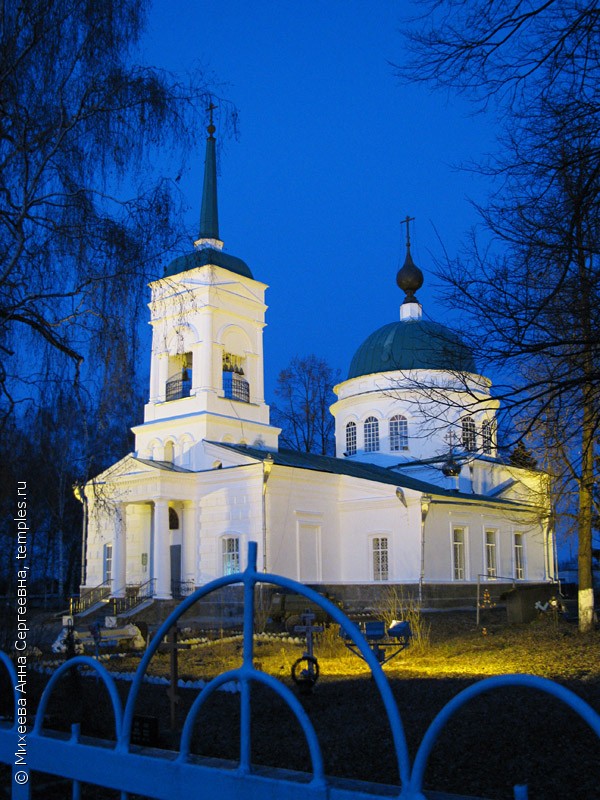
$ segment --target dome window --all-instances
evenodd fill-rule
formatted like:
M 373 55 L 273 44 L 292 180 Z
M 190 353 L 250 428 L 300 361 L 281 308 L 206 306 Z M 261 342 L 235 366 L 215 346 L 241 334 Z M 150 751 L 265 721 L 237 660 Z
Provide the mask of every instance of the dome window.
M 462 421 L 462 443 L 464 450 L 471 452 L 476 451 L 477 447 L 476 439 L 477 439 L 475 423 L 471 417 L 465 417 Z
M 396 415 L 390 419 L 389 427 L 390 449 L 392 451 L 399 451 L 408 450 L 408 427 L 406 418 L 402 415 Z
M 379 426 L 378 421 L 375 417 L 371 416 L 365 420 L 364 427 L 364 448 L 365 452 L 374 452 L 379 451 L 380 447 L 379 442 Z
M 491 456 L 494 444 L 494 422 L 490 420 L 485 420 L 482 424 L 481 432 L 482 438 L 482 448 L 484 453 Z
M 346 426 L 346 450 L 345 455 L 350 456 L 356 454 L 357 448 L 357 441 L 356 422 L 350 421 Z

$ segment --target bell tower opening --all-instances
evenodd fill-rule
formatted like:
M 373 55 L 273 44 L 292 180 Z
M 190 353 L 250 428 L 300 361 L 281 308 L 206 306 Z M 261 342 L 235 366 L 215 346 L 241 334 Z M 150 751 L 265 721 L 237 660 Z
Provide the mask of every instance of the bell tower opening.
M 245 376 L 244 363 L 245 359 L 241 356 L 228 352 L 223 351 L 222 370 L 223 389 L 224 397 L 246 403 L 250 403 L 250 388 L 249 383 Z
M 191 396 L 193 357 L 191 351 L 183 354 L 178 354 L 174 356 L 169 356 L 168 361 L 168 377 L 166 383 L 165 399 L 167 402 Z

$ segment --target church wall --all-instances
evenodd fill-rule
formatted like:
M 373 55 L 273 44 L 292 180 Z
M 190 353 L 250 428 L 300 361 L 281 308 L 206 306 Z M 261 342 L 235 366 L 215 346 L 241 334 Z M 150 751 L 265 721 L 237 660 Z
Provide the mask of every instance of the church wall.
M 522 533 L 524 569 L 522 580 L 543 581 L 550 577 L 546 561 L 542 526 L 526 513 L 518 517 L 516 512 L 505 512 L 492 508 L 481 514 L 481 507 L 450 508 L 442 503 L 431 504 L 425 527 L 425 581 L 430 582 L 457 582 L 454 571 L 453 534 L 455 528 L 462 529 L 464 534 L 464 581 L 477 582 L 478 576 L 487 575 L 486 532 L 493 533 L 496 578 L 516 579 L 514 533 Z M 481 577 L 482 583 L 487 578 Z
M 325 580 L 338 580 L 340 572 L 340 553 L 339 526 L 337 510 L 339 477 L 308 470 L 296 470 L 275 465 L 272 470 L 267 486 L 266 498 L 268 539 L 268 570 L 308 583 L 315 583 Z
M 168 404 L 173 406 L 174 417 L 154 425 L 146 425 L 135 428 L 137 451 L 137 455 L 141 458 L 156 460 L 170 460 L 166 456 L 168 443 L 172 444 L 173 460 L 176 465 L 192 470 L 211 469 L 214 459 L 205 457 L 204 440 L 209 439 L 227 442 L 253 444 L 260 439 L 266 447 L 275 447 L 276 439 L 275 429 L 269 426 L 255 423 L 247 418 L 240 418 L 247 405 L 229 401 L 220 401 L 229 405 L 226 416 L 222 406 L 220 415 L 204 414 L 177 416 L 178 404 L 187 402 L 184 400 L 177 400 Z
M 216 470 L 199 475 L 196 494 L 198 504 L 197 527 L 197 561 L 196 584 L 203 584 L 223 575 L 223 539 L 236 537 L 239 541 L 240 568 L 244 569 L 246 565 L 247 543 L 251 540 L 258 542 L 259 552 L 259 563 L 262 563 L 262 464 L 242 468 L 227 470 Z
M 127 552 L 126 560 L 127 568 L 127 583 L 144 583 L 150 579 L 151 526 L 152 514 L 152 507 L 148 504 L 129 504 L 126 510 Z M 146 554 L 144 560 L 141 554 Z
M 341 572 L 337 580 L 347 583 L 364 583 L 380 579 L 374 572 L 374 539 L 386 539 L 388 566 L 388 580 L 409 582 L 418 579 L 419 559 L 419 524 L 416 506 L 409 501 L 407 509 L 396 496 L 396 490 L 394 486 L 354 480 L 345 478 L 343 500 L 340 505 L 341 553 Z

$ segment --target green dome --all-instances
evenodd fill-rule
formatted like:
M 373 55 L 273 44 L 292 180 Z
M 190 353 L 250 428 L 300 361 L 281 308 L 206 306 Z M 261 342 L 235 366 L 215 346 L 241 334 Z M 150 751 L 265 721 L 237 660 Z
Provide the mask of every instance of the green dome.
M 443 325 L 433 322 L 420 319 L 394 322 L 383 326 L 368 337 L 356 351 L 349 368 L 348 379 L 371 374 L 402 370 L 427 369 L 477 373 L 472 352 L 456 334 Z
M 253 279 L 252 271 L 244 261 L 221 250 L 210 247 L 206 247 L 174 259 L 165 270 L 165 278 L 200 267 L 208 265 L 218 266 L 236 274 Z

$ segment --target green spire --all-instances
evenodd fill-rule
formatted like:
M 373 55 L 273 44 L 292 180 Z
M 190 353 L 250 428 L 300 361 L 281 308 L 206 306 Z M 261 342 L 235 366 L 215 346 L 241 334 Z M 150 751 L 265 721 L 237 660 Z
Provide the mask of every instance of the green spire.
M 219 241 L 219 235 L 217 193 L 216 150 L 216 142 L 214 135 L 216 129 L 213 123 L 213 111 L 216 107 L 211 103 L 209 107 L 210 123 L 207 129 L 209 134 L 206 144 L 205 167 L 200 222 L 199 240 L 209 239 Z

